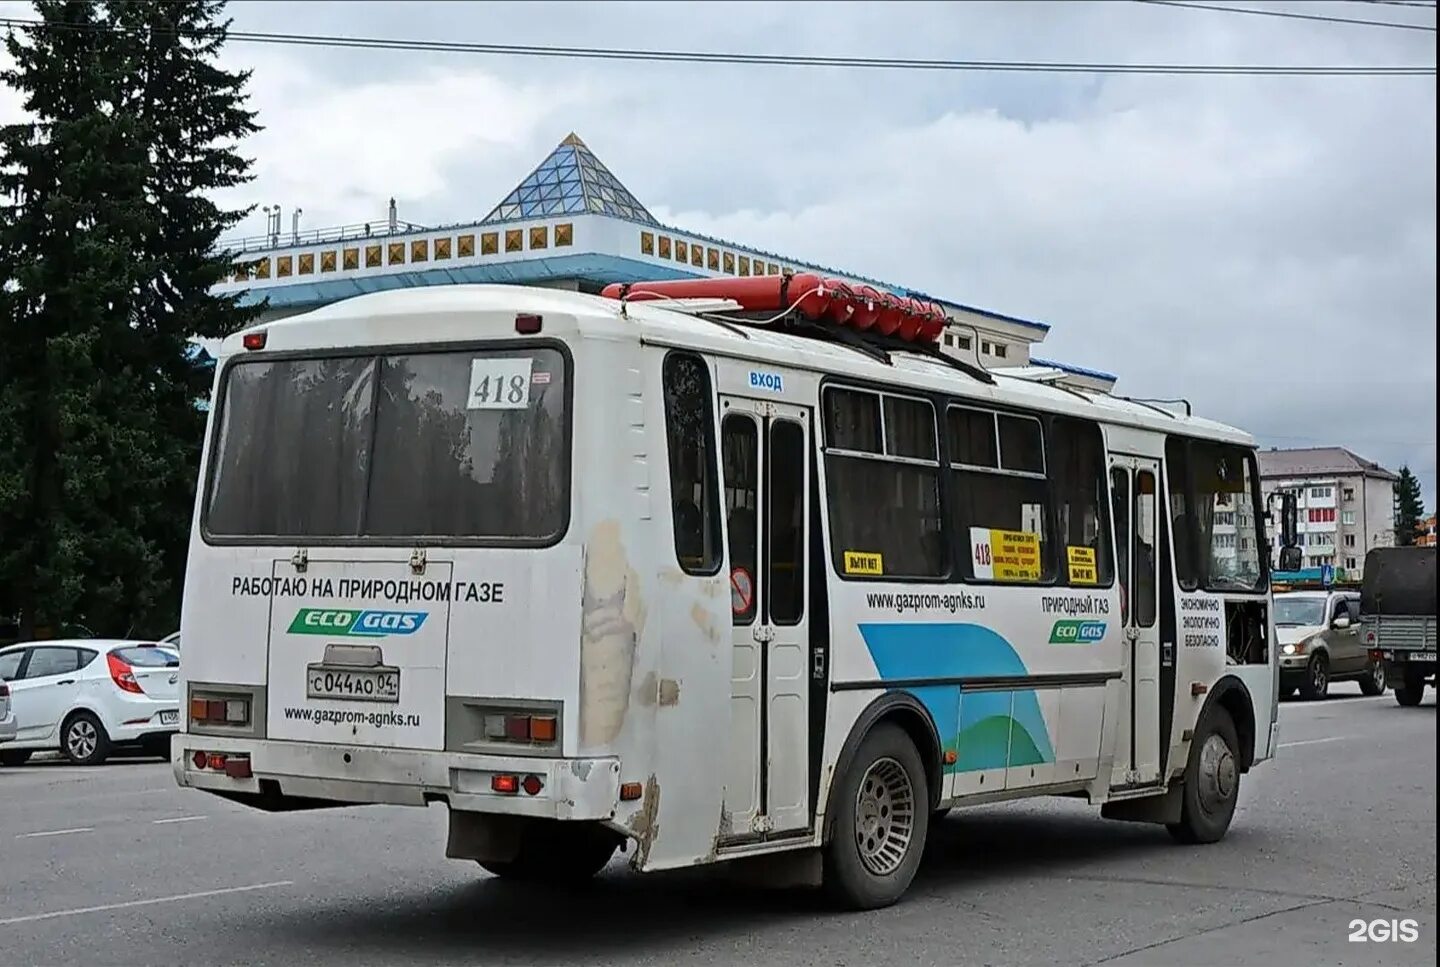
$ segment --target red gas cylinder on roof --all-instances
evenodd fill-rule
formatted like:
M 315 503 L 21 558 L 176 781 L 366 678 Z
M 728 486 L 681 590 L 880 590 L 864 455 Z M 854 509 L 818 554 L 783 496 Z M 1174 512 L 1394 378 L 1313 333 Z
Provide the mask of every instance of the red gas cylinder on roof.
M 873 329 L 881 335 L 891 336 L 899 329 L 904 310 L 900 300 L 895 296 L 887 292 L 881 292 L 880 307 Z
M 849 321 L 850 326 L 858 330 L 866 330 L 873 327 L 880 314 L 882 308 L 881 293 L 870 285 L 862 285 L 855 288 L 855 310 Z
M 649 301 L 672 299 L 723 299 L 733 301 L 742 311 L 782 314 L 794 310 L 809 320 L 897 337 L 910 342 L 936 342 L 946 323 L 945 313 L 937 304 L 914 297 L 895 295 L 862 283 L 852 284 L 810 273 L 792 275 L 716 278 L 613 284 L 602 289 L 602 296 L 618 300 Z
M 920 340 L 933 343 L 939 340 L 948 322 L 948 317 L 941 306 L 933 302 L 926 302 L 926 316 L 922 322 L 919 336 Z

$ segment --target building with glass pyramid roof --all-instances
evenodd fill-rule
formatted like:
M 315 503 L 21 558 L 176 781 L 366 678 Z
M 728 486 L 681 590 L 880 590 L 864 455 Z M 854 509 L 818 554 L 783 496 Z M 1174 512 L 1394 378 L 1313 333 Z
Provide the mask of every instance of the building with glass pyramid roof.
M 1018 374 L 1109 393 L 1117 377 L 1095 370 L 1034 358 L 1030 350 L 1048 334 L 1048 325 L 914 291 L 910 288 L 661 224 L 575 133 L 568 135 L 480 220 L 432 228 L 397 221 L 393 205 L 387 222 L 234 240 L 226 243 L 235 260 L 235 272 L 217 291 L 242 293 L 244 301 L 269 301 L 264 318 L 279 318 L 363 293 L 403 287 L 465 283 L 529 284 L 595 292 L 613 282 L 779 274 L 785 271 L 810 271 L 904 295 L 920 296 L 944 306 L 953 324 L 941 339 L 944 351 L 995 367 L 1015 368 Z

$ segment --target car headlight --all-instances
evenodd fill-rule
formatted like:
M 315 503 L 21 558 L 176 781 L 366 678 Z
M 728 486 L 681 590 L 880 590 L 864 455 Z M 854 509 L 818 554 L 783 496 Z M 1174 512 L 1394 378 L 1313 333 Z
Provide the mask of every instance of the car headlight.
M 1297 653 L 1297 645 L 1293 644 L 1285 644 L 1282 648 L 1282 654 L 1289 656 Z

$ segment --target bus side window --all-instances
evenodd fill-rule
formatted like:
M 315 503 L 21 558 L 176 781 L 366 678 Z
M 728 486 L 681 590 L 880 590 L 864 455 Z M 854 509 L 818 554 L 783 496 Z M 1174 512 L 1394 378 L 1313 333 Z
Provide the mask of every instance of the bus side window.
M 756 512 L 759 484 L 758 428 L 755 419 L 748 414 L 732 413 L 724 417 L 721 430 L 722 454 L 732 588 L 732 611 L 734 624 L 747 625 L 754 620 L 756 613 L 755 579 L 757 572 L 758 540 L 758 520 Z M 748 576 L 749 602 L 742 608 L 735 608 L 736 601 L 733 591 L 737 581 L 736 571 L 742 571 Z
M 1050 584 L 1056 574 L 1056 553 L 1047 522 L 1050 512 L 1050 486 L 1047 474 L 1042 422 L 1034 416 L 1002 413 L 965 406 L 951 405 L 945 415 L 950 468 L 952 537 L 966 549 L 961 576 L 967 580 L 1003 580 L 1009 583 Z M 989 540 L 999 540 L 995 532 L 1033 536 L 1034 557 L 1002 574 L 986 560 L 977 561 L 973 541 L 989 533 Z
M 1092 422 L 1069 418 L 1057 418 L 1052 421 L 1049 470 L 1056 511 L 1062 579 L 1073 586 L 1109 586 L 1113 577 L 1108 502 L 1106 498 L 1105 452 L 1099 426 Z
M 713 400 L 708 370 L 702 359 L 689 353 L 672 353 L 666 358 L 663 368 L 664 395 L 674 534 L 677 558 L 682 569 L 689 574 L 710 575 L 718 571 L 722 557 L 718 473 L 716 465 Z
M 1158 496 L 1155 476 L 1148 469 L 1136 473 L 1133 518 L 1133 551 L 1134 571 L 1133 602 L 1134 624 L 1139 627 L 1151 627 L 1155 624 L 1157 601 L 1157 522 Z
M 940 508 L 938 446 L 933 405 L 927 400 L 841 387 L 828 387 L 823 395 L 824 471 L 827 480 L 833 561 L 836 571 L 845 578 L 910 577 L 944 577 L 950 569 L 946 544 L 929 536 L 943 533 Z M 803 464 L 793 469 L 793 475 L 803 481 Z M 793 618 L 798 619 L 800 602 L 796 602 Z M 804 496 L 792 491 L 792 499 Z

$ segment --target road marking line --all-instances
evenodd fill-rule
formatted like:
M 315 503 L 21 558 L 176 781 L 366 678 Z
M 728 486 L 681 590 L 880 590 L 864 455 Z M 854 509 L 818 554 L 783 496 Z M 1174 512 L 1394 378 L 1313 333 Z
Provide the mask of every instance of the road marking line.
M 283 887 L 293 885 L 293 881 L 277 881 L 272 882 L 146 899 L 138 900 L 0 919 L 0 926 L 11 925 L 98 912 L 103 912 L 196 899 Z
M 192 816 L 187 816 L 172 818 L 153 820 L 152 823 L 157 825 L 164 824 L 173 824 L 206 819 L 209 817 L 202 815 L 194 815 Z
M 92 826 L 75 828 L 18 834 L 16 838 L 35 838 L 56 836 L 77 833 L 91 832 L 95 830 Z
M 1296 741 L 1285 743 L 1280 743 L 1279 748 L 1286 748 L 1339 741 L 1344 741 L 1353 737 L 1348 736 L 1335 736 L 1313 739 Z

